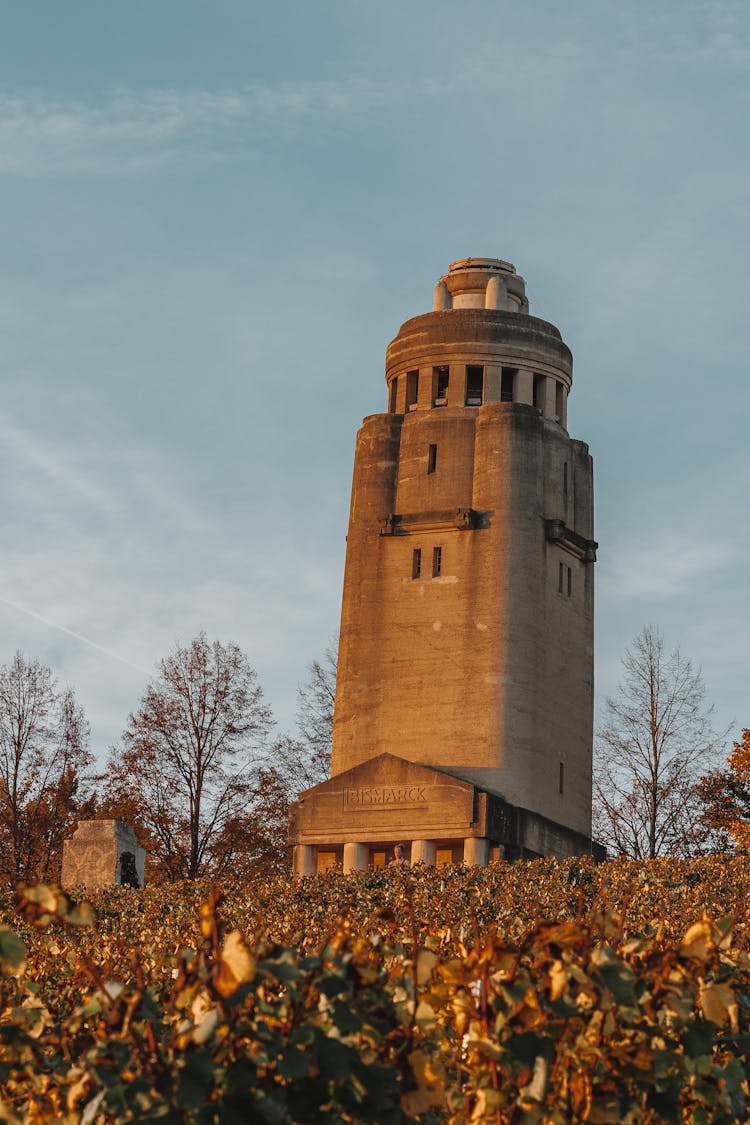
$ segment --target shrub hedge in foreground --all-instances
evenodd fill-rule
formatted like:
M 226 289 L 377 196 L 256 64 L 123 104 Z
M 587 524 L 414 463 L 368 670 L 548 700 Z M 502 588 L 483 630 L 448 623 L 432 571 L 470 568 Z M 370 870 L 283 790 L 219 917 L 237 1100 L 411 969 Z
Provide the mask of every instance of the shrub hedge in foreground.
M 303 881 L 261 879 L 219 890 L 199 884 L 105 891 L 78 905 L 54 887 L 20 888 L 15 912 L 10 897 L 0 903 L 0 1120 L 26 1122 L 375 1122 L 716 1122 L 745 1122 L 750 1060 L 750 971 L 745 910 L 750 863 L 718 857 L 704 860 L 593 865 L 585 861 L 540 861 L 481 869 L 399 869 L 352 877 L 329 875 Z

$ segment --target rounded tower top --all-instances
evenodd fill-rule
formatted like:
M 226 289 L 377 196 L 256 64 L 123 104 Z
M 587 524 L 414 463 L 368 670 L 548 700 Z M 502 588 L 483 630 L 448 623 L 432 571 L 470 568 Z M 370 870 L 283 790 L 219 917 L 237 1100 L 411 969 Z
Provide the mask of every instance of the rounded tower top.
M 527 314 L 529 307 L 525 292 L 525 281 L 516 271 L 512 263 L 500 259 L 468 257 L 451 262 L 447 273 L 442 276 L 435 287 L 434 302 L 434 311 L 443 311 L 451 309 L 485 308 Z

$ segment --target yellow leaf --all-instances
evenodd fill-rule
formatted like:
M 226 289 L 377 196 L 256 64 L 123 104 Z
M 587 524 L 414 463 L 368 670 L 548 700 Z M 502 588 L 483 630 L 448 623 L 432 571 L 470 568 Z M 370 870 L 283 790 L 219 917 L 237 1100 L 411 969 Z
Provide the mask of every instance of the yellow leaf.
M 426 949 L 421 949 L 417 957 L 416 967 L 417 971 L 417 984 L 421 987 L 428 983 L 432 975 L 432 973 L 439 960 L 436 954 Z
M 569 975 L 564 963 L 560 960 L 555 960 L 552 965 L 549 972 L 550 980 L 550 1000 L 554 1002 L 566 991 L 569 979 Z
M 36 1039 L 40 1037 L 46 1026 L 50 1025 L 53 1021 L 49 1011 L 42 1002 L 35 997 L 29 997 L 22 1002 L 21 1007 L 28 1012 L 27 1021 L 25 1025 L 25 1030 L 30 1037 Z
M 680 956 L 706 962 L 715 949 L 712 930 L 709 921 L 705 918 L 690 927 L 685 934 L 679 949 Z
M 96 919 L 93 909 L 89 903 L 84 901 L 80 903 L 71 910 L 67 916 L 67 920 L 71 925 L 86 927 L 94 926 Z
M 197 1044 L 202 1044 L 208 1039 L 215 1030 L 219 1022 L 219 1014 L 217 1009 L 212 1007 L 209 1011 L 204 1014 L 193 1031 L 192 1036 L 193 1041 Z
M 58 900 L 62 897 L 59 888 L 42 884 L 23 887 L 20 892 L 21 896 L 29 902 L 40 907 L 46 911 L 53 914 L 57 912 Z
M 501 1106 L 501 1096 L 499 1092 L 491 1088 L 483 1087 L 477 1091 L 474 1107 L 469 1121 L 483 1122 L 488 1120 L 491 1114 L 494 1115 Z
M 729 1020 L 735 1025 L 737 1021 L 738 1009 L 733 990 L 728 983 L 714 983 L 701 986 L 699 994 L 699 1001 L 704 1017 L 721 1027 Z
M 224 941 L 221 952 L 220 970 L 216 983 L 217 990 L 222 996 L 229 997 L 241 984 L 251 981 L 255 975 L 256 961 L 239 931 L 235 930 L 228 934 Z

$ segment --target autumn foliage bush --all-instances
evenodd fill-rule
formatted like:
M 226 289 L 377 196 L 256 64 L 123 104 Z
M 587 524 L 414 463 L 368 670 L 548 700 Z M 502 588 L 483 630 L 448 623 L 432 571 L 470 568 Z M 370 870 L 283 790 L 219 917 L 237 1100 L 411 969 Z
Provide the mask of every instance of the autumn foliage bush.
M 26 887 L 0 901 L 0 1120 L 11 1122 L 371 1122 L 694 1122 L 745 1122 L 750 1062 L 750 955 L 745 904 L 750 886 L 750 860 L 718 857 L 691 861 L 617 862 L 595 866 L 587 861 L 539 861 L 487 868 L 396 869 L 349 877 L 331 874 L 294 883 L 290 878 L 248 881 L 218 889 L 195 883 L 133 890 L 119 887 L 77 903 L 52 886 Z

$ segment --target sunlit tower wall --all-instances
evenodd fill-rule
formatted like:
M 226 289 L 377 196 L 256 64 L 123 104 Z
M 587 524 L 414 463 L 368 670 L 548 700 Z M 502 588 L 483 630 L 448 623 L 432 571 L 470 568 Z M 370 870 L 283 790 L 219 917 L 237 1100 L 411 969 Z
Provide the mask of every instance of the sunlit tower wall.
M 555 326 L 529 314 L 524 282 L 511 263 L 496 259 L 470 258 L 454 262 L 435 287 L 433 311 L 406 321 L 386 351 L 387 412 L 366 417 L 357 437 L 345 568 L 331 777 L 385 753 L 444 770 L 587 837 L 591 834 L 594 566 L 592 461 L 586 444 L 567 433 L 568 399 L 572 384 L 572 355 Z

